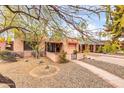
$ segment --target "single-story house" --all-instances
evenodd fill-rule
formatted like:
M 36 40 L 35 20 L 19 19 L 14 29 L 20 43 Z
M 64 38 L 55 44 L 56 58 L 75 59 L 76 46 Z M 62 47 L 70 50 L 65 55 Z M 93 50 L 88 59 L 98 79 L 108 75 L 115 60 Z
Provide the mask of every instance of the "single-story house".
M 88 45 L 90 52 L 97 52 L 97 50 L 98 50 L 100 46 L 104 46 L 104 42 L 80 42 L 79 40 L 75 39 L 71 38 L 73 39 L 67 38 L 69 39 L 64 39 L 60 41 L 50 40 L 43 40 L 41 46 L 44 46 L 42 51 L 41 52 L 46 56 L 50 58 L 54 61 L 57 61 L 58 54 L 61 50 L 65 51 L 68 55 L 71 55 L 75 49 L 78 52 L 83 52 L 87 47 Z M 31 57 L 32 55 L 32 48 L 26 43 L 27 42 L 20 39 L 21 38 L 16 38 L 15 40 L 8 45 L 7 45 L 6 49 L 10 50 L 24 56 L 25 57 Z

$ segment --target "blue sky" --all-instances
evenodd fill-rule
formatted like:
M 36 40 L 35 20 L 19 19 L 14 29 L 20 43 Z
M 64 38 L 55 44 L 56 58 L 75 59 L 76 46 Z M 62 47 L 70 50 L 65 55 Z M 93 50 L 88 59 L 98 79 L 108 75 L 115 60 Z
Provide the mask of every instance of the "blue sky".
M 88 25 L 90 25 L 88 26 L 92 28 L 88 28 L 92 30 L 92 29 L 103 28 L 104 28 L 104 26 L 106 22 L 106 16 L 104 12 L 102 12 L 101 14 L 100 12 L 100 17 L 99 19 L 98 15 L 93 15 L 95 14 L 91 15 L 91 18 L 93 19 L 89 19 Z
M 88 26 L 86 30 L 92 30 L 92 32 L 95 32 L 95 33 L 92 33 L 93 37 L 97 39 L 102 39 L 102 40 L 105 40 L 108 39 L 108 37 L 99 37 L 99 35 L 98 34 L 100 32 L 103 31 L 104 28 L 104 26 L 106 24 L 106 14 L 103 12 L 100 13 L 100 17 L 97 15 L 95 14 L 90 15 L 90 19 L 87 16 L 83 16 L 83 18 L 87 20 L 88 19 Z M 78 31 L 74 31 L 74 30 L 72 31 L 71 36 L 74 36 L 74 37 L 76 36 L 77 38 L 78 34 L 80 33 Z M 98 29 L 98 30 L 94 30 L 94 29 Z M 80 15 L 83 15 L 83 14 L 80 14 Z M 99 28 L 101 28 L 100 30 Z M 97 32 L 98 32 L 98 33 Z
M 90 20 L 87 16 L 83 16 L 84 19 L 88 20 L 88 24 L 87 22 L 88 25 L 87 30 L 93 30 L 93 32 L 104 31 L 102 30 L 104 27 L 104 26 L 106 23 L 106 14 L 103 12 L 101 12 L 100 14 L 100 18 L 98 15 L 94 14 L 90 15 Z M 77 31 L 73 31 L 74 34 L 79 33 Z M 98 29 L 99 30 L 94 30 L 94 29 Z M 102 28 L 102 29 L 100 29 L 98 28 Z M 84 14 L 79 14 L 82 15 Z
M 93 15 L 93 20 L 94 18 L 93 23 L 96 27 L 103 28 L 103 25 L 105 25 L 106 18 L 105 13 L 101 12 L 103 13 L 100 13 L 100 20 L 99 17 L 95 15 L 94 17 Z M 92 20 L 91 19 L 91 21 L 92 21 Z

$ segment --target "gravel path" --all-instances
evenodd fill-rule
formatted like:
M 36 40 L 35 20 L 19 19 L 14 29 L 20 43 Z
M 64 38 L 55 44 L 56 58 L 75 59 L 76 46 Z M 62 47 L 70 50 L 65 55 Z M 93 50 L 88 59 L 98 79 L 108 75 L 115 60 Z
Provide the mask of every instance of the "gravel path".
M 71 62 L 64 64 L 60 64 L 54 63 L 49 60 L 49 61 L 49 62 L 42 63 L 41 65 L 43 64 L 47 64 L 47 63 L 55 65 L 59 67 L 60 69 L 60 71 L 54 76 L 46 78 L 41 78 L 41 79 L 33 77 L 29 75 L 29 71 L 35 67 L 39 65 L 35 63 L 37 62 L 19 62 L 11 63 L 1 64 L 0 62 L 0 73 L 2 73 L 2 75 L 6 76 L 13 80 L 18 88 L 34 88 L 47 87 L 54 88 L 52 87 L 59 88 L 71 88 L 75 87 L 76 88 L 80 87 L 85 88 L 85 87 L 90 88 L 90 87 L 95 88 L 93 87 L 99 88 L 108 87 L 112 87 L 112 86 L 100 78 L 99 77 L 88 70 L 76 64 Z M 48 59 L 46 59 L 47 61 L 48 61 Z M 6 66 L 6 70 L 5 68 Z
M 124 67 L 114 64 L 104 62 L 90 59 L 79 59 L 84 62 L 95 66 L 103 69 L 107 71 L 120 77 L 124 79 Z

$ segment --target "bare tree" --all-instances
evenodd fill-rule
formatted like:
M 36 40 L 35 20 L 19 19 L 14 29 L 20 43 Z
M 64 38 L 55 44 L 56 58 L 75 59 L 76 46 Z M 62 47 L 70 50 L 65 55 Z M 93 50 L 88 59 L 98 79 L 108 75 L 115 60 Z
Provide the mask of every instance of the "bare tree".
M 47 27 L 50 30 L 54 31 L 55 28 L 60 29 L 61 29 L 61 26 L 64 29 L 64 26 L 70 27 L 74 29 L 79 32 L 82 36 L 83 38 L 84 36 L 90 38 L 90 34 L 87 33 L 89 32 L 84 31 L 84 30 L 79 24 L 85 25 L 86 27 L 88 19 L 88 18 L 92 20 L 91 15 L 94 14 L 98 15 L 98 17 L 100 16 L 100 12 L 102 12 L 105 10 L 99 6 L 71 6 L 73 5 L 66 6 L 62 5 L 64 6 L 50 5 L 46 6 L 36 5 L 15 6 L 11 6 L 5 5 L 7 6 L 1 6 L 1 17 L 2 16 L 6 19 L 6 15 L 4 15 L 3 11 L 4 11 L 4 9 L 9 12 L 13 13 L 15 16 L 11 18 L 11 24 L 6 26 L 0 26 L 1 27 L 0 32 L 1 33 L 7 30 L 12 29 L 14 28 L 19 29 L 24 32 L 27 31 L 31 31 L 30 27 L 29 27 L 32 22 L 29 20 L 33 18 L 38 25 L 42 19 L 43 20 L 48 23 Z M 17 20 L 17 18 L 21 20 L 18 24 L 14 25 L 13 23 L 16 18 Z M 62 31 L 65 31 L 64 33 L 66 33 L 66 28 L 65 30 Z M 28 22 L 29 21 L 30 21 L 30 23 Z M 27 24 L 28 23 L 28 26 Z

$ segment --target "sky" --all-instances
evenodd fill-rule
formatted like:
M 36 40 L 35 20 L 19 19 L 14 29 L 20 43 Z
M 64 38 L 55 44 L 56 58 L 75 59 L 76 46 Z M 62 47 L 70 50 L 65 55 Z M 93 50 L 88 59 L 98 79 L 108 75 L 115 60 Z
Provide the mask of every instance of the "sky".
M 104 26 L 106 22 L 106 17 L 105 13 L 101 12 L 103 13 L 100 13 L 100 18 L 96 15 L 92 15 L 92 20 L 90 20 L 89 25 L 89 27 L 92 27 L 88 29 L 91 29 L 104 28 Z
M 90 15 L 91 19 L 88 20 L 88 30 L 91 30 L 100 28 L 104 28 L 104 26 L 106 22 L 106 16 L 104 12 L 100 13 L 100 18 L 98 15 L 94 14 Z
M 96 33 L 99 32 L 97 33 L 104 31 L 105 26 L 104 28 L 105 24 L 106 26 L 106 15 L 103 11 L 101 14 L 100 12 L 100 18 L 96 15 L 92 15 L 91 18 L 92 16 L 92 20 L 89 20 L 88 29 L 89 30 L 91 30 Z M 97 39 L 106 40 L 110 39 L 110 37 L 99 37 L 98 34 L 94 35 L 96 34 L 92 35 Z M 92 30 L 94 29 L 98 29 L 99 30 Z M 101 29 L 99 29 L 99 28 L 100 28 Z
M 94 14 L 90 15 L 90 18 L 92 19 L 87 18 L 86 16 L 86 19 L 90 19 L 88 20 L 88 25 L 87 30 L 92 30 L 92 32 L 96 32 L 95 33 L 103 31 L 104 27 L 104 26 L 106 23 L 106 15 L 104 12 L 100 13 L 100 19 L 98 15 Z M 73 35 L 79 34 L 77 31 L 72 32 L 75 34 Z M 99 39 L 99 36 L 98 38 L 95 34 L 94 37 L 97 37 L 95 38 Z M 101 39 L 105 39 L 107 38 L 103 38 Z M 93 30 L 96 29 L 98 30 Z M 85 18 L 85 16 L 83 17 Z M 99 29 L 100 28 L 102 29 Z

